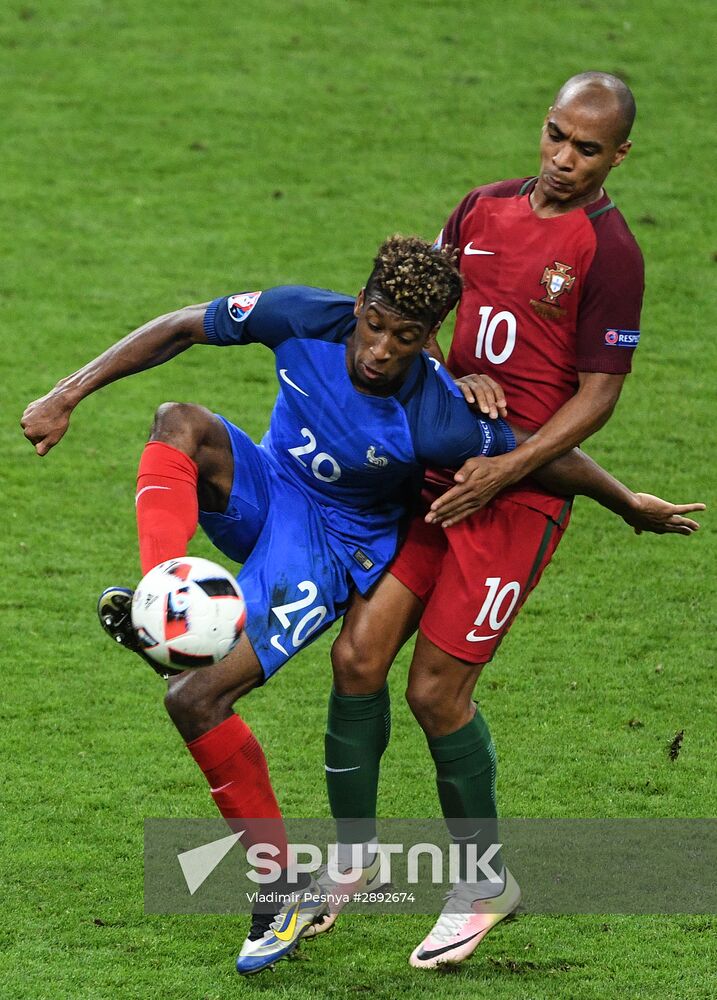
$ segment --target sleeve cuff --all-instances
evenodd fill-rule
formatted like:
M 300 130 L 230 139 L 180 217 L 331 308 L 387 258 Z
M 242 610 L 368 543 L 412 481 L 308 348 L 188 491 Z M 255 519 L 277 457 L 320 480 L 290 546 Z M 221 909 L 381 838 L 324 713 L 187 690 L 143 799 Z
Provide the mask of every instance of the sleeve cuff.
M 215 345 L 221 345 L 221 341 L 216 331 L 215 322 L 217 311 L 224 299 L 220 297 L 212 301 L 206 310 L 203 322 L 204 330 L 206 336 L 209 343 Z
M 508 423 L 499 418 L 499 422 L 503 432 L 505 440 L 505 448 L 504 453 L 513 451 L 516 447 L 516 441 L 514 433 Z

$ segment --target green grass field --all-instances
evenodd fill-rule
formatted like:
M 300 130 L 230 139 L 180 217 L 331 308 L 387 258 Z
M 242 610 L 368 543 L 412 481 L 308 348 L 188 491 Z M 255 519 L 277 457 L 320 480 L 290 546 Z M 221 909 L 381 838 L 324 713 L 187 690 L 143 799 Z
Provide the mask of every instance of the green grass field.
M 618 72 L 634 87 L 639 107 L 632 154 L 609 186 L 645 251 L 648 286 L 640 351 L 617 413 L 587 449 L 632 486 L 714 506 L 715 216 L 712 176 L 715 9 L 707 0 L 562 4 L 343 0 L 140 4 L 138 0 L 5 3 L 0 14 L 0 89 L 3 121 L 2 246 L 2 470 L 7 540 L 0 593 L 3 671 L 0 725 L 2 744 L 0 998 L 80 998 L 373 997 L 526 998 L 707 998 L 717 994 L 714 916 L 550 917 L 526 914 L 499 927 L 470 961 L 451 974 L 420 973 L 408 967 L 407 955 L 431 925 L 431 917 L 344 917 L 333 934 L 301 949 L 298 959 L 250 981 L 238 980 L 232 964 L 245 932 L 245 918 L 144 916 L 142 894 L 142 831 L 144 816 L 211 816 L 213 808 L 202 779 L 163 711 L 161 683 L 136 659 L 110 646 L 95 624 L 96 595 L 110 582 L 134 583 L 138 575 L 133 506 L 135 464 L 155 406 L 165 399 L 194 400 L 226 413 L 256 437 L 264 429 L 274 392 L 271 356 L 257 348 L 221 354 L 198 348 L 168 366 L 107 389 L 82 405 L 64 442 L 41 461 L 17 428 L 24 405 L 146 318 L 217 294 L 297 281 L 357 291 L 380 239 L 394 230 L 433 236 L 460 196 L 474 184 L 533 170 L 541 115 L 564 77 L 588 67 Z M 482 680 L 478 693 L 498 746 L 500 807 L 509 816 L 710 816 L 716 808 L 714 512 L 695 539 L 636 537 L 616 518 L 582 501 L 558 557 Z M 289 816 L 328 816 L 323 781 L 323 723 L 330 680 L 328 635 L 246 702 L 243 712 L 266 747 L 277 791 Z M 386 816 L 434 816 L 438 808 L 424 741 L 402 698 L 408 659 L 406 650 L 393 671 L 394 733 L 383 771 L 380 810 Z M 668 759 L 668 744 L 680 729 L 685 739 L 677 761 Z M 211 556 L 209 543 L 197 536 L 191 551 Z

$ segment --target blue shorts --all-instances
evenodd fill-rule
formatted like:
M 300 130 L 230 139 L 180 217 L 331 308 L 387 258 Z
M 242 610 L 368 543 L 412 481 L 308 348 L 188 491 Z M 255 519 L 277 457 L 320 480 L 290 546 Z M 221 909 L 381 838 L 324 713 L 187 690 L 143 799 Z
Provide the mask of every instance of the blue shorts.
M 329 547 L 318 507 L 300 490 L 282 478 L 262 447 L 257 445 L 240 429 L 218 415 L 230 436 L 234 463 L 234 478 L 229 502 L 224 514 L 200 511 L 199 522 L 214 545 L 229 558 L 244 565 L 237 576 L 247 603 L 247 622 L 245 630 L 267 679 L 298 651 L 316 638 L 345 612 L 353 584 L 345 568 Z

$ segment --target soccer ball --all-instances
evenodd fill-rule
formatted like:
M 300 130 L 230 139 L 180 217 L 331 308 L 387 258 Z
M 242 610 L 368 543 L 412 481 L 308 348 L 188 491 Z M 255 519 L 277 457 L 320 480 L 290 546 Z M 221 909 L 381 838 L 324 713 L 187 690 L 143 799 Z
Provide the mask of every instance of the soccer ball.
M 159 664 L 185 669 L 209 666 L 221 660 L 237 642 L 246 620 L 246 606 L 240 586 L 232 575 L 222 567 L 204 558 L 187 557 L 161 562 L 147 573 L 140 582 L 133 596 L 131 613 L 133 625 L 144 652 Z

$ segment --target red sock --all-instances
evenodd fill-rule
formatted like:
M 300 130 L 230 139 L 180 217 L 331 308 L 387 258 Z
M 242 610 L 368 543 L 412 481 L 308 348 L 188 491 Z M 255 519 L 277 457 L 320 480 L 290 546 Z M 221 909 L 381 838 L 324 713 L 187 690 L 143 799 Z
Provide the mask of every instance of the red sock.
M 234 827 L 239 819 L 245 832 L 241 839 L 245 848 L 257 843 L 269 843 L 277 847 L 279 852 L 274 859 L 283 869 L 288 866 L 286 833 L 281 814 L 271 783 L 267 764 L 262 748 L 249 727 L 238 715 L 232 714 L 229 718 L 188 744 L 187 747 L 209 782 L 211 794 L 223 817 Z M 245 819 L 254 820 L 270 820 L 265 822 L 244 823 Z
M 142 571 L 143 575 L 160 562 L 185 555 L 188 543 L 195 531 L 198 521 L 197 483 L 198 469 L 194 461 L 182 451 L 162 442 L 148 442 L 140 459 L 137 482 L 136 510 Z

